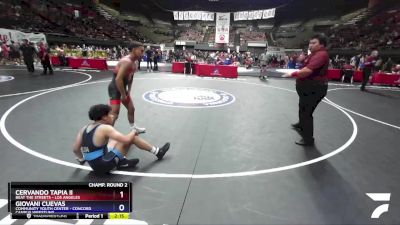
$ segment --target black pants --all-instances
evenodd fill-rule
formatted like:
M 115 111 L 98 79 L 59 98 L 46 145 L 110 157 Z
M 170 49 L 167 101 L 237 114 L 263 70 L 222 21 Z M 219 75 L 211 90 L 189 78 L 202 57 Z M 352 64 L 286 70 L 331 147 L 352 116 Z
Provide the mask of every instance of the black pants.
M 150 65 L 151 71 L 153 68 L 152 60 L 151 59 L 147 59 L 147 69 L 149 69 L 149 63 Z
M 68 66 L 68 62 L 65 56 L 59 56 L 60 66 Z
M 32 59 L 24 59 L 24 61 L 27 67 L 28 72 L 33 73 L 35 71 L 34 66 L 34 60 Z
M 314 81 L 298 81 L 296 85 L 296 90 L 299 96 L 299 124 L 302 129 L 302 133 L 303 139 L 307 142 L 314 141 L 313 134 L 313 113 L 320 102 L 325 97 L 327 93 L 328 86 L 329 85 Z
M 44 60 L 41 60 L 41 65 L 42 63 L 43 69 L 44 69 L 43 74 L 47 74 L 47 69 L 49 69 L 50 74 L 53 74 L 53 70 L 50 62 L 50 57 L 48 56 L 46 56 Z
M 354 75 L 354 71 L 352 70 L 345 70 L 344 73 L 343 82 L 351 82 L 351 78 L 352 79 Z
M 195 63 L 191 62 L 191 66 L 192 74 L 196 74 L 195 67 Z
M 369 80 L 369 78 L 372 72 L 372 69 L 370 68 L 364 68 L 363 71 L 363 78 L 362 85 L 360 89 L 363 90 L 365 90 L 365 87 Z
M 184 74 L 191 74 L 191 63 L 189 62 L 185 62 L 185 67 Z
M 158 64 L 157 59 L 154 59 L 154 71 L 158 71 Z

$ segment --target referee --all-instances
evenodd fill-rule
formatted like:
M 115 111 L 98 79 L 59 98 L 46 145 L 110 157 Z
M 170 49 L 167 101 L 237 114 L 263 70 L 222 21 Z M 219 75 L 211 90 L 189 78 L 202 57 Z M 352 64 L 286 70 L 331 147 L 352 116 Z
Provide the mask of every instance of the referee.
M 377 62 L 378 55 L 378 51 L 377 50 L 373 50 L 375 51 L 372 51 L 370 56 L 366 58 L 365 63 L 364 61 L 363 75 L 363 79 L 362 84 L 360 88 L 361 91 L 365 91 L 365 87 L 369 80 L 371 74 L 373 74 L 375 66 L 375 65 Z
M 313 112 L 324 97 L 326 96 L 328 87 L 327 72 L 329 61 L 329 56 L 325 47 L 327 46 L 327 38 L 322 35 L 318 34 L 313 36 L 312 36 L 309 42 L 309 49 L 312 53 L 304 60 L 304 67 L 299 71 L 292 73 L 291 76 L 296 76 L 296 90 L 299 96 L 299 122 L 291 126 L 301 133 L 302 139 L 294 143 L 303 146 L 314 146 L 313 127 Z
M 23 54 L 23 58 L 26 65 L 29 73 L 33 74 L 35 70 L 34 67 L 34 57 L 37 53 L 36 49 L 32 46 L 34 45 L 29 44 L 29 40 L 25 39 L 24 42 L 24 44 L 20 46 L 20 49 Z

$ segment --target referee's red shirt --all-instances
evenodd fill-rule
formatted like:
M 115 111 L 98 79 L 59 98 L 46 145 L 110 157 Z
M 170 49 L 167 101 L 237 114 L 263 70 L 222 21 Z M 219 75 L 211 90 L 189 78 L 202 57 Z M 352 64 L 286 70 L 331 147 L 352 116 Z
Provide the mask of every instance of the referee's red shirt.
M 310 54 L 305 60 L 304 68 L 305 67 L 313 71 L 312 72 L 309 76 L 302 78 L 298 78 L 301 80 L 310 80 L 327 81 L 327 72 L 329 64 L 329 56 L 327 51 L 325 48 L 321 48 L 321 49 L 317 51 Z

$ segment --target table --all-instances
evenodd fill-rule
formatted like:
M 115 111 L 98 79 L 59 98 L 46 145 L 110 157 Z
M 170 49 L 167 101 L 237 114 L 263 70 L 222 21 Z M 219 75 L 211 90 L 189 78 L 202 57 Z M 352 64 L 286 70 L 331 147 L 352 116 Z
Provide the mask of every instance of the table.
M 356 82 L 362 82 L 363 78 L 363 71 L 359 70 L 357 70 L 354 72 L 353 81 Z
M 382 73 L 376 72 L 378 73 L 373 74 L 371 81 L 371 84 L 377 84 L 390 85 L 399 86 L 400 84 L 400 74 L 388 74 Z
M 69 60 L 69 66 L 73 68 L 73 69 L 82 68 L 89 68 L 94 69 L 107 70 L 108 68 L 106 59 L 100 59 L 82 58 L 74 58 L 70 57 Z
M 238 68 L 237 66 L 223 65 L 200 64 L 198 64 L 196 68 L 196 74 L 199 76 L 209 76 L 216 77 L 233 78 L 237 78 L 238 76 Z
M 99 59 L 85 58 L 67 57 L 68 63 L 69 61 L 69 66 L 73 68 L 73 69 L 84 68 L 98 69 L 103 70 L 107 70 L 108 68 L 106 59 Z M 56 66 L 61 65 L 61 64 L 60 60 L 58 56 L 51 56 L 51 63 Z
M 327 74 L 327 78 L 330 80 L 341 80 L 342 76 L 341 71 L 340 69 L 328 69 Z
M 61 65 L 61 63 L 58 56 L 52 56 L 50 57 L 51 63 L 51 64 L 57 66 Z
M 185 63 L 183 62 L 173 62 L 172 65 L 172 73 L 184 73 Z

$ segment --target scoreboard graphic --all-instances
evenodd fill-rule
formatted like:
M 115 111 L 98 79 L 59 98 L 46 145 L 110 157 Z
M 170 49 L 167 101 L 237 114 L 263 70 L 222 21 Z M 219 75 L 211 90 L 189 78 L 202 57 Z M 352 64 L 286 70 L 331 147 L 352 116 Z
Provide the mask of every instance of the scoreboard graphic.
M 132 210 L 132 184 L 129 182 L 123 182 L 103 183 L 99 182 L 83 183 L 49 183 L 45 182 L 39 183 L 35 182 L 11 182 L 8 186 L 8 210 L 11 214 L 12 219 L 128 219 Z

